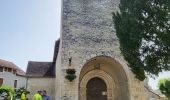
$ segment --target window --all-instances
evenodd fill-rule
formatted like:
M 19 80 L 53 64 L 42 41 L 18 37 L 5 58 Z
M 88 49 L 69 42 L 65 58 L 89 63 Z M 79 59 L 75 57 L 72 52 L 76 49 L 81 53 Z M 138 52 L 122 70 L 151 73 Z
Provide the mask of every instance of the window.
M 0 87 L 3 83 L 3 78 L 0 78 Z
M 8 68 L 8 72 L 12 72 L 12 68 Z
M 14 80 L 14 88 L 17 88 L 17 80 Z
M 7 69 L 9 68 L 5 67 L 5 71 L 7 71 Z
M 16 70 L 13 70 L 13 74 L 16 74 Z
M 0 67 L 0 72 L 3 72 L 3 67 Z

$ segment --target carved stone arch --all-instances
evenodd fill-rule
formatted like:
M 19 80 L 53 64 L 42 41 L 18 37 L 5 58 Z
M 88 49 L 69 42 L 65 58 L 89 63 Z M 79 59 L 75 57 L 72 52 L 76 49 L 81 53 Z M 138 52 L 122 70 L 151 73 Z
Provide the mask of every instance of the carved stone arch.
M 113 79 L 111 79 L 113 78 L 109 76 L 111 75 L 109 75 L 105 72 L 101 70 L 95 69 L 97 70 L 93 70 L 87 73 L 83 78 L 80 83 L 80 85 L 79 90 L 80 88 L 79 100 L 86 100 L 86 86 L 89 80 L 96 77 L 100 78 L 106 83 L 107 89 L 107 96 L 108 100 L 114 100 L 114 95 L 115 83 Z
M 78 65 L 81 66 L 79 70 L 82 70 L 78 72 L 78 74 L 81 74 L 83 67 L 84 69 L 84 65 L 85 67 L 88 63 L 97 58 L 106 58 L 110 60 L 114 61 L 120 65 L 118 66 L 121 66 L 122 71 L 123 69 L 123 73 L 124 73 L 127 80 L 129 86 L 130 86 L 132 82 L 130 81 L 132 81 L 130 77 L 132 76 L 128 73 L 130 73 L 129 69 L 125 60 L 116 56 L 111 56 L 111 54 L 101 55 L 103 54 L 99 55 L 91 55 L 89 58 L 89 56 L 84 58 L 83 62 L 80 64 Z
M 103 79 L 106 84 L 108 89 L 107 92 L 108 90 L 107 96 L 108 94 L 108 100 L 130 100 L 129 96 L 130 92 L 129 87 L 129 81 L 128 76 L 124 68 L 126 66 L 122 66 L 118 61 L 111 57 L 107 56 L 98 56 L 96 57 L 92 57 L 91 59 L 89 58 L 86 63 L 82 63 L 85 65 L 82 65 L 82 66 L 79 73 L 79 100 L 86 100 L 86 85 L 90 79 L 97 77 Z

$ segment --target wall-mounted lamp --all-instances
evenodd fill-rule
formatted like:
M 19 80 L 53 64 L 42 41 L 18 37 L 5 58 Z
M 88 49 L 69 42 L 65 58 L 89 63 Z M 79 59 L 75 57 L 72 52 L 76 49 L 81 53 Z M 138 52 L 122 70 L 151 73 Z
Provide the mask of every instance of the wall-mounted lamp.
M 71 66 L 72 62 L 71 51 L 69 51 L 68 54 L 68 61 L 69 61 L 68 65 Z
M 68 58 L 69 62 L 69 66 L 71 66 L 72 58 L 73 57 L 70 57 Z

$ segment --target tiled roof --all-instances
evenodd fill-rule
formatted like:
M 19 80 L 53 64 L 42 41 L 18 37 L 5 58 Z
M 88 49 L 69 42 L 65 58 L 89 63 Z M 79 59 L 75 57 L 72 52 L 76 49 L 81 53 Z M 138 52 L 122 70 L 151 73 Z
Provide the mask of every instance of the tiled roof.
M 55 77 L 55 63 L 53 62 L 43 62 L 29 61 L 28 64 L 26 74 L 26 76 L 31 77 Z
M 30 61 L 28 63 L 26 74 L 28 77 L 55 77 L 55 65 L 58 54 L 59 49 L 60 39 L 59 39 L 55 42 L 54 53 L 53 58 L 53 62 L 44 62 Z
M 0 59 L 0 67 L 4 67 L 11 68 L 17 70 L 17 75 L 25 75 L 25 72 L 22 70 L 17 66 L 13 63 L 5 60 Z
M 165 97 L 164 93 L 163 95 L 159 90 L 151 90 L 151 92 L 155 93 L 155 94 L 160 96 L 161 97 Z
M 165 97 L 164 93 L 163 95 L 159 90 L 154 90 L 151 88 L 147 88 L 149 87 L 144 86 L 147 91 L 152 93 L 160 97 Z

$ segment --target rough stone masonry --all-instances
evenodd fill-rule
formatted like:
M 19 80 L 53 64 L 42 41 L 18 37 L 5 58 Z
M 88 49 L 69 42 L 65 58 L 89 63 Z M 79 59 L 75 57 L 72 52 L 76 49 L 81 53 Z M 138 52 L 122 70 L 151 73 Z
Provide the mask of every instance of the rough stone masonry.
M 143 83 L 134 78 L 133 74 L 128 67 L 126 62 L 123 58 L 120 52 L 119 47 L 119 42 L 116 36 L 114 27 L 112 19 L 112 13 L 119 10 L 118 6 L 120 1 L 118 0 L 62 0 L 62 19 L 61 34 L 59 52 L 56 63 L 56 88 L 55 86 L 56 95 L 55 96 L 56 100 L 87 100 L 87 96 L 86 94 L 87 90 L 85 82 L 87 82 L 91 79 L 95 77 L 103 78 L 104 81 L 109 84 L 114 86 L 109 88 L 107 86 L 107 91 L 103 93 L 107 94 L 107 100 L 146 100 L 145 95 Z M 73 69 L 73 67 L 76 71 L 76 78 L 73 82 L 69 82 L 65 77 L 67 69 Z M 100 69 L 95 69 L 94 67 L 98 62 L 102 65 Z M 69 65 L 69 58 L 71 58 L 71 65 Z M 118 70 L 122 71 L 120 74 Z M 83 87 L 81 84 L 85 84 Z

